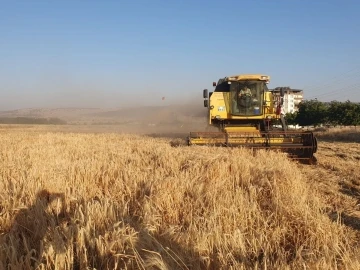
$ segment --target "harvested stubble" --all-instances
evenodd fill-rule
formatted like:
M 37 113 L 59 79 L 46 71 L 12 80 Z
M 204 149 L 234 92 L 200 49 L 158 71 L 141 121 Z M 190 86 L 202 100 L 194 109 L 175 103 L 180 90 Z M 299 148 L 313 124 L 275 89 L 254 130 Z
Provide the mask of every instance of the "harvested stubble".
M 341 128 L 319 128 L 315 130 L 316 135 L 320 140 L 336 142 L 354 142 L 359 143 L 360 141 L 360 129 L 357 127 L 343 127 Z
M 305 268 L 334 269 L 338 267 L 359 269 L 360 265 L 352 246 L 354 238 L 343 226 L 331 221 L 323 211 L 324 206 L 319 195 L 308 186 L 297 166 L 282 155 L 271 152 L 261 151 L 254 153 L 249 150 L 199 147 L 171 147 L 168 141 L 131 135 L 103 134 L 66 134 L 16 130 L 0 133 L 0 158 L 3 162 L 0 168 L 0 269 L 24 269 L 28 268 L 51 269 L 250 269 L 258 268 L 279 269 Z

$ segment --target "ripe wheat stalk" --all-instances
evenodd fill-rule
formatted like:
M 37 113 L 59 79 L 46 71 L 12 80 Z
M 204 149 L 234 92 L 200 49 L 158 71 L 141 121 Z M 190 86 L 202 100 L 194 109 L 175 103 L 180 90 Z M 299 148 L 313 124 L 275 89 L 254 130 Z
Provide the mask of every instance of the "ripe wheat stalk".
M 172 147 L 167 140 L 133 135 L 115 134 L 85 134 L 48 132 L 42 129 L 20 129 L 10 130 L 5 128 L 0 130 L 0 230 L 0 269 L 221 269 L 295 269 L 299 268 L 322 269 L 359 269 L 358 249 L 354 249 L 356 240 L 354 234 L 338 222 L 331 221 L 324 211 L 326 206 L 322 197 L 309 185 L 307 180 L 294 163 L 281 154 L 264 151 L 254 153 L 249 150 L 202 147 Z

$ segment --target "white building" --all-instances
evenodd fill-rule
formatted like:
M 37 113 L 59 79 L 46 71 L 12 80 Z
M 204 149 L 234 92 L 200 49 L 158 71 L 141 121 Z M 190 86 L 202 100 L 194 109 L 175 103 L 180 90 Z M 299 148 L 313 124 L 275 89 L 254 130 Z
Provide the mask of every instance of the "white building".
M 284 99 L 283 106 L 283 112 L 284 114 L 289 113 L 293 113 L 297 111 L 298 111 L 298 107 L 299 103 L 303 100 L 303 90 L 296 89 L 292 89 L 289 87 L 277 87 L 274 89 L 269 90 L 275 94 L 275 95 L 280 96 L 280 91 L 283 90 L 284 92 L 284 96 L 283 101 Z

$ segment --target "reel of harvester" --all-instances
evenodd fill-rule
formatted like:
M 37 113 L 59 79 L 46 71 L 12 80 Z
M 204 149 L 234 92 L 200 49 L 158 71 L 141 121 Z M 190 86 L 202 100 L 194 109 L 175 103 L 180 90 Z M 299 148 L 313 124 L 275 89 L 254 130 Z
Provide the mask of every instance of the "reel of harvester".
M 188 139 L 188 145 L 224 146 L 225 147 L 244 147 L 254 149 L 263 149 L 281 151 L 287 153 L 290 158 L 293 159 L 300 160 L 312 163 L 317 160 L 315 159 L 314 154 L 317 150 L 317 140 L 312 132 L 282 131 L 274 131 L 270 132 L 194 132 L 190 132 Z

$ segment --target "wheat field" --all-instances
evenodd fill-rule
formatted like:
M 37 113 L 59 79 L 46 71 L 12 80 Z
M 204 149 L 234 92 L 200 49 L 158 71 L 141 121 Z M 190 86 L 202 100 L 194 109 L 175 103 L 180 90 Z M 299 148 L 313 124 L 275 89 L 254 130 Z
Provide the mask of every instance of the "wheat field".
M 357 143 L 345 142 L 319 141 L 318 165 L 305 165 L 289 160 L 283 154 L 237 148 L 184 147 L 179 140 L 116 133 L 90 133 L 62 132 L 61 128 L 48 126 L 0 126 L 0 269 L 360 269 L 360 217 L 359 213 L 360 195 L 360 148 Z

